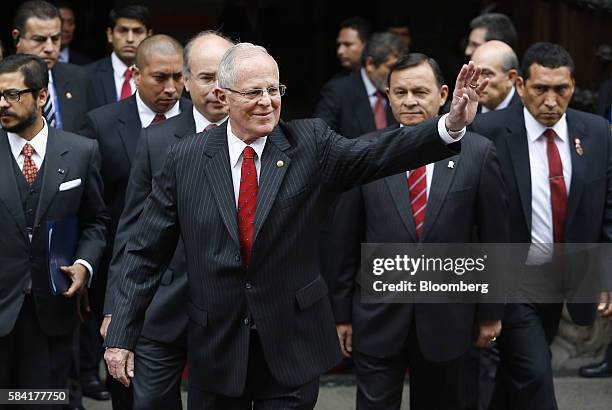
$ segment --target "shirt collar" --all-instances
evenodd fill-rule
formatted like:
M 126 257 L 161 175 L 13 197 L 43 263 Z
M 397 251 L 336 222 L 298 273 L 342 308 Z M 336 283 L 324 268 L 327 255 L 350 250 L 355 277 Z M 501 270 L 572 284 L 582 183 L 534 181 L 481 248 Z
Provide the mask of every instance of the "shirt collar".
M 230 120 L 227 123 L 227 131 L 228 145 L 230 160 L 230 165 L 233 169 L 237 164 L 240 158 L 245 147 L 248 146 L 252 147 L 255 150 L 257 157 L 255 158 L 260 160 L 267 140 L 267 136 L 262 137 L 257 139 L 250 145 L 245 143 L 234 134 L 231 129 Z
M 196 132 L 200 132 L 204 131 L 206 127 L 212 123 L 211 121 L 210 121 L 197 110 L 195 104 L 193 107 L 193 114 L 195 125 L 195 130 Z M 221 120 L 217 122 L 213 123 L 218 126 L 224 122 L 227 118 L 227 116 Z
M 50 86 L 53 85 L 54 81 L 53 80 L 52 70 L 48 70 L 48 83 Z
M 558 122 L 551 127 L 544 126 L 535 119 L 525 106 L 523 110 L 525 121 L 525 125 L 528 137 L 531 142 L 534 142 L 543 135 L 547 128 L 552 128 L 560 139 L 566 143 L 567 137 L 567 125 L 566 116 L 565 112 Z
M 58 61 L 68 63 L 69 61 L 69 54 L 70 56 L 69 46 L 64 46 L 60 51 Z
M 113 52 L 111 54 L 111 62 L 113 70 L 116 75 L 120 77 L 124 77 L 125 72 L 128 67 L 127 65 L 122 62 L 116 54 L 117 53 Z
M 43 127 L 34 137 L 30 142 L 16 134 L 17 133 L 7 132 L 7 134 L 12 153 L 14 158 L 17 159 L 21 153 L 26 143 L 28 143 L 32 146 L 34 150 L 40 157 L 44 159 L 46 152 L 47 143 L 48 139 L 48 127 L 46 122 L 43 117 Z
M 151 124 L 157 113 L 150 109 L 144 102 L 141 98 L 138 91 L 136 91 L 136 100 L 138 111 L 139 117 L 141 121 L 141 127 L 144 128 L 148 127 Z M 175 103 L 175 104 L 172 108 L 163 114 L 168 119 L 180 114 L 180 100 Z
M 481 113 L 486 113 L 491 111 L 495 111 L 504 109 L 508 107 L 515 93 L 515 87 L 513 86 L 510 91 L 501 103 L 496 107 L 492 110 L 483 105 L 481 105 Z
M 365 68 L 361 68 L 360 70 L 360 74 L 363 82 L 365 86 L 366 90 L 368 96 L 372 96 L 378 91 L 367 75 Z

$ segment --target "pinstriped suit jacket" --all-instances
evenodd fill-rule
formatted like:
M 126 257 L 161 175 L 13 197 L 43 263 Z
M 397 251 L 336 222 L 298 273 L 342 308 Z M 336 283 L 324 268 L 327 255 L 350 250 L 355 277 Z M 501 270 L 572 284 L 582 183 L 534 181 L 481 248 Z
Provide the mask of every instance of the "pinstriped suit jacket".
M 262 156 L 251 265 L 246 271 L 241 262 L 234 195 L 229 160 L 226 125 L 185 139 L 170 148 L 163 170 L 157 177 L 140 219 L 134 229 L 127 245 L 115 311 L 106 341 L 106 346 L 132 349 L 140 332 L 145 309 L 151 299 L 181 235 L 184 241 L 189 275 L 189 356 L 190 384 L 209 392 L 231 396 L 241 395 L 245 386 L 251 325 L 249 317 L 255 322 L 267 362 L 274 378 L 288 386 L 298 386 L 317 377 L 337 363 L 340 356 L 334 321 L 325 283 L 319 273 L 317 247 L 320 226 L 336 192 L 456 154 L 460 144 L 445 145 L 437 132 L 437 119 L 412 129 L 402 128 L 384 134 L 374 139 L 347 139 L 335 133 L 322 120 L 300 120 L 277 125 L 269 136 Z

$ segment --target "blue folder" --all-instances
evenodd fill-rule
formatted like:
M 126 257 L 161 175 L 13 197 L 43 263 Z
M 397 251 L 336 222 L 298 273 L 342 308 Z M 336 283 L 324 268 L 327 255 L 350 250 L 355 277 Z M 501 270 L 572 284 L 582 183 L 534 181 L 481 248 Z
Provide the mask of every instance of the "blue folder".
M 50 287 L 53 294 L 59 295 L 66 291 L 71 285 L 71 280 L 69 276 L 60 270 L 60 266 L 71 266 L 74 262 L 80 233 L 78 220 L 75 216 L 67 219 L 51 220 L 47 221 L 48 243 L 48 258 Z

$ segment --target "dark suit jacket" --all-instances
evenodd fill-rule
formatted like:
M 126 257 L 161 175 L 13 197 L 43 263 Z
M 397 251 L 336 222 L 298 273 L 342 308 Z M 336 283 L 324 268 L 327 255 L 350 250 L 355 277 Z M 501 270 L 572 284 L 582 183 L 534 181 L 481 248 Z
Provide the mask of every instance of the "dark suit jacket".
M 52 70 L 54 85 L 58 98 L 63 130 L 71 132 L 77 132 L 82 125 L 85 115 L 89 110 L 88 106 L 89 102 L 88 92 L 87 77 L 84 68 L 68 63 L 62 63 L 58 62 L 54 66 Z
M 95 277 L 105 244 L 105 226 L 108 218 L 102 196 L 102 182 L 100 176 L 100 158 L 96 142 L 49 127 L 49 135 L 44 162 L 42 186 L 34 223 L 31 243 L 26 232 L 26 221 L 13 166 L 14 161 L 6 133 L 0 128 L 0 233 L 0 321 L 0 337 L 7 335 L 13 328 L 24 301 L 24 292 L 31 282 L 33 296 L 40 327 L 48 336 L 58 336 L 71 332 L 78 323 L 75 298 L 67 299 L 62 296 L 53 296 L 50 290 L 47 257 L 48 242 L 46 225 L 48 220 L 59 219 L 76 216 L 79 220 L 81 231 L 75 259 L 84 259 L 92 265 Z M 80 178 L 82 182 L 79 187 L 59 192 L 59 184 Z
M 145 310 L 156 289 L 181 235 L 184 241 L 189 275 L 189 365 L 191 386 L 215 393 L 231 396 L 241 395 L 245 387 L 251 326 L 254 321 L 267 363 L 275 379 L 288 386 L 300 386 L 334 366 L 341 357 L 326 285 L 319 273 L 316 243 L 321 223 L 336 192 L 378 178 L 455 154 L 456 144 L 449 147 L 442 142 L 437 132 L 437 119 L 411 130 L 403 129 L 374 140 L 346 139 L 335 133 L 320 120 L 302 120 L 279 124 L 269 135 L 262 155 L 251 264 L 246 271 L 241 261 L 233 183 L 229 163 L 226 125 L 182 140 L 170 149 L 165 163 L 126 246 L 127 255 L 122 267 L 123 274 L 115 310 L 106 341 L 107 346 L 132 349 L 139 335 Z
M 507 109 L 513 107 L 518 104 L 518 106 L 522 104 L 521 100 L 515 88 L 515 92 L 507 107 L 504 109 Z M 482 106 L 480 103 L 477 108 L 477 113 L 480 114 L 482 113 Z M 449 102 L 448 100 L 447 103 Z
M 375 120 L 365 86 L 359 71 L 346 76 L 330 80 L 322 88 L 320 98 L 313 116 L 322 119 L 335 131 L 348 138 L 355 138 L 359 136 L 376 130 Z M 387 126 L 397 124 L 392 114 L 389 104 L 387 104 Z
M 610 112 L 612 108 L 612 80 L 608 80 L 602 84 L 599 90 L 598 98 L 596 106 L 596 113 L 610 120 Z
M 126 192 L 126 201 L 119 223 L 114 248 L 114 257 L 108 273 L 108 281 L 104 312 L 108 314 L 113 314 L 116 286 L 122 273 L 121 268 L 124 257 L 125 244 L 143 209 L 145 201 L 151 191 L 154 176 L 162 169 L 169 146 L 184 137 L 196 133 L 192 110 L 185 110 L 179 115 L 161 123 L 143 129 L 136 152 Z M 146 338 L 167 343 L 173 343 L 183 334 L 187 327 L 187 278 L 184 245 L 180 240 L 175 253 L 161 280 L 160 285 L 146 313 L 142 334 Z
M 81 52 L 72 48 L 69 48 L 69 58 L 68 62 L 72 64 L 79 65 L 86 65 L 92 63 L 92 59 L 88 56 Z
M 579 138 L 584 149 L 583 155 L 579 156 L 575 149 L 571 149 L 572 173 L 565 227 L 565 243 L 592 243 L 612 241 L 612 139 L 607 122 L 602 117 L 568 108 L 567 113 L 568 132 L 570 141 Z M 488 113 L 478 116 L 472 127 L 474 131 L 486 136 L 495 143 L 509 197 L 510 240 L 514 243 L 531 243 L 532 210 L 531 205 L 532 197 L 528 142 L 522 104 L 518 104 L 510 109 Z M 578 324 L 587 325 L 594 319 L 595 307 L 587 304 L 569 304 L 568 309 L 574 321 Z
M 109 104 L 117 102 L 117 95 L 112 64 L 110 55 L 86 66 L 88 80 L 88 84 L 90 91 L 90 99 L 89 104 L 91 110 Z
M 395 356 L 406 346 L 413 316 L 420 348 L 427 360 L 445 361 L 454 359 L 465 353 L 471 345 L 475 320 L 501 320 L 503 313 L 503 305 L 487 304 L 429 304 L 392 303 L 378 304 L 361 302 L 361 288 L 356 277 L 360 267 L 360 243 L 466 243 L 473 242 L 474 230 L 480 242 L 489 243 L 508 242 L 508 226 L 506 218 L 507 200 L 500 169 L 493 144 L 482 136 L 468 132 L 462 140 L 461 154 L 435 163 L 421 239 L 417 239 L 415 225 L 412 217 L 406 173 L 397 174 L 356 188 L 342 195 L 337 202 L 332 233 L 335 257 L 332 264 L 332 273 L 336 281 L 332 302 L 337 323 L 351 323 L 353 328 L 353 348 L 367 355 L 383 358 Z M 448 167 L 449 159 L 455 163 L 453 168 Z M 375 138 L 380 132 L 370 134 Z

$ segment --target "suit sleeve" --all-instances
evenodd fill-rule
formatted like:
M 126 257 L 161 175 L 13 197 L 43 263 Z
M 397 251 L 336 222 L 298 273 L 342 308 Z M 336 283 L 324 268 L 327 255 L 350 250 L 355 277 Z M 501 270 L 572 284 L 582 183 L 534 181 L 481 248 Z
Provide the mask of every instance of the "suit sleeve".
M 322 119 L 332 130 L 338 130 L 340 122 L 340 102 L 338 97 L 338 93 L 335 92 L 331 84 L 329 82 L 323 86 L 313 117 Z
M 332 283 L 332 305 L 336 323 L 352 323 L 352 301 L 355 288 L 355 283 L 360 264 L 361 245 L 364 229 L 364 207 L 360 186 L 339 196 L 334 209 L 331 231 L 331 244 L 333 257 L 330 262 L 330 276 Z
M 604 128 L 601 132 L 605 142 L 607 157 L 607 163 L 606 180 L 607 186 L 605 202 L 604 217 L 602 223 L 602 229 L 601 242 L 606 243 L 600 263 L 600 271 L 603 290 L 612 291 L 612 255 L 605 251 L 612 241 L 612 134 L 607 123 Z
M 509 228 L 507 215 L 508 201 L 506 190 L 494 144 L 487 140 L 487 147 L 481 167 L 476 214 L 477 218 L 477 229 L 479 243 L 506 243 L 510 242 Z M 482 303 L 477 305 L 476 320 L 501 320 L 503 316 L 504 305 L 500 303 Z
M 87 261 L 92 267 L 95 274 L 106 245 L 106 227 L 109 220 L 109 215 L 106 209 L 102 194 L 103 190 L 103 184 L 100 172 L 101 160 L 97 142 L 93 141 L 91 145 L 85 188 L 79 211 L 80 236 L 75 259 L 81 259 Z
M 120 280 L 121 268 L 124 258 L 125 247 L 131 230 L 133 229 L 141 214 L 146 200 L 152 189 L 152 180 L 150 154 L 146 127 L 142 132 L 134 157 L 131 171 L 126 190 L 125 202 L 123 210 L 119 220 L 113 248 L 113 257 L 109 267 L 104 312 L 105 315 L 112 315 L 117 291 L 117 285 Z
M 161 173 L 154 179 L 151 193 L 144 204 L 142 214 L 129 233 L 125 248 L 120 274 L 115 274 L 119 279 L 114 306 L 113 317 L 105 342 L 106 347 L 117 347 L 133 350 L 143 327 L 145 312 L 158 287 L 165 269 L 169 263 L 178 243 L 180 233 L 177 219 L 175 165 L 175 150 L 171 149 L 168 154 Z

